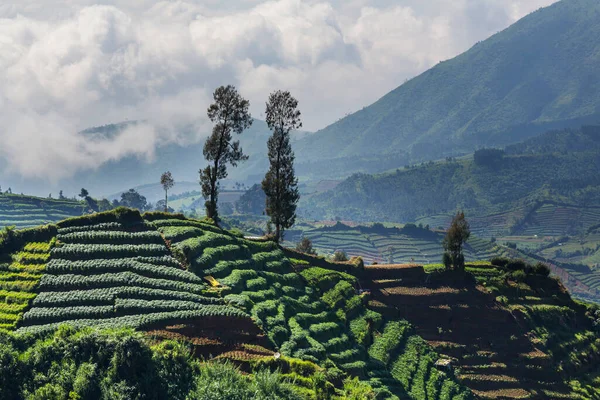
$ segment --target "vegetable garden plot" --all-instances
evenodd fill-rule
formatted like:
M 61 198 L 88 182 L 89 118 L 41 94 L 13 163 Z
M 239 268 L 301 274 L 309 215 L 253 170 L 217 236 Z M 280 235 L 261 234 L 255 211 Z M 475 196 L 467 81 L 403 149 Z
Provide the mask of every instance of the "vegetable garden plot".
M 28 309 L 30 303 L 36 296 L 35 290 L 45 269 L 45 264 L 54 242 L 42 243 L 32 243 L 27 244 L 18 252 L 12 255 L 12 263 L 8 263 L 0 264 L 0 329 L 15 329 L 17 325 L 21 320 L 24 312 Z
M 227 304 L 222 299 L 204 296 L 206 286 L 200 277 L 182 268 L 180 263 L 172 257 L 159 232 L 146 230 L 152 225 L 142 223 L 132 224 L 145 229 L 129 231 L 126 225 L 109 222 L 90 226 L 82 225 L 62 228 L 59 233 L 59 244 L 61 239 L 69 242 L 53 249 L 44 275 L 39 282 L 40 294 L 24 317 L 22 331 L 43 331 L 67 321 L 76 325 L 125 326 L 138 328 L 164 321 L 186 320 L 203 316 L 248 317 L 244 313 Z

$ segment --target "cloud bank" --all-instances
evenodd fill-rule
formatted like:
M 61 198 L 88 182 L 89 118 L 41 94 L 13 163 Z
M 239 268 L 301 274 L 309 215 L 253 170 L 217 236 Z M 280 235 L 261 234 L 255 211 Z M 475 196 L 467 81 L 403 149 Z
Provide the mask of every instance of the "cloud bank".
M 250 102 L 253 116 L 260 118 L 269 92 L 280 88 L 290 90 L 299 100 L 306 129 L 316 130 L 374 101 L 403 82 L 441 61 L 456 55 L 539 7 L 550 5 L 556 0 L 406 0 L 401 5 L 391 0 L 358 0 L 190 1 L 111 0 L 98 5 L 92 0 L 55 1 L 23 0 L 0 5 L 0 158 L 8 166 L 5 173 L 54 181 L 70 176 L 79 170 L 96 168 L 103 163 L 129 155 L 152 159 L 156 147 L 171 142 L 198 141 L 210 131 L 205 113 L 214 87 L 233 83 Z M 112 137 L 76 134 L 83 128 L 127 120 L 145 121 Z

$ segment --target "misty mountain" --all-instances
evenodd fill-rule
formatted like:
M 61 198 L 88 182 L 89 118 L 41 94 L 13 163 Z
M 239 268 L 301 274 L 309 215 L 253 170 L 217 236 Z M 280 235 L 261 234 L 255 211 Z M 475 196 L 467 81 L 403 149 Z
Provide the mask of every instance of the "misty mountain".
M 12 185 L 14 191 L 44 195 L 53 191 L 57 193 L 60 188 L 69 196 L 79 193 L 80 187 L 86 187 L 94 197 L 110 196 L 129 189 L 159 182 L 160 175 L 169 169 L 177 182 L 186 182 L 185 188 L 176 186 L 172 193 L 191 190 L 189 182 L 198 182 L 198 170 L 207 164 L 203 154 L 204 138 L 198 142 L 190 144 L 170 143 L 156 148 L 154 156 L 151 160 L 133 155 L 117 160 L 108 161 L 95 170 L 77 172 L 72 178 L 66 179 L 56 184 L 11 176 L 0 183 L 5 188 Z M 244 151 L 250 158 L 236 168 L 228 167 L 229 177 L 222 184 L 226 186 L 234 182 L 253 182 L 260 181 L 268 169 L 267 148 L 267 140 L 271 134 L 265 122 L 255 119 L 251 127 L 239 135 L 235 135 L 235 139 L 239 140 Z M 110 137 L 139 122 L 133 121 L 88 128 L 79 133 L 83 135 L 99 135 Z M 310 133 L 303 131 L 292 133 L 294 140 Z M 198 185 L 192 190 L 201 190 Z
M 597 0 L 565 0 L 534 12 L 503 31 L 476 45 L 462 55 L 441 63 L 397 88 L 373 104 L 319 131 L 297 144 L 296 153 L 300 161 L 334 166 L 321 169 L 323 173 L 340 176 L 349 172 L 380 172 L 392 167 L 388 161 L 378 166 L 377 161 L 396 157 L 396 167 L 410 162 L 437 159 L 450 155 L 466 154 L 482 146 L 502 146 L 515 143 L 548 130 L 600 122 L 600 5 Z

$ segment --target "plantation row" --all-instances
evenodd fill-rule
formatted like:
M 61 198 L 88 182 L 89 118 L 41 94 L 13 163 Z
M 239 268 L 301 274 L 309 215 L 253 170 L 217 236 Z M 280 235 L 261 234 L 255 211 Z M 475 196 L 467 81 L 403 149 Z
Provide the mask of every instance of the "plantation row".
M 52 223 L 68 218 L 81 215 L 84 209 L 83 204 L 76 201 L 48 199 L 44 199 L 30 196 L 14 195 L 4 193 L 0 195 L 0 228 L 4 226 L 15 226 L 18 228 L 32 227 L 45 224 Z
M 62 227 L 59 231 L 57 246 L 51 250 L 51 255 L 44 274 L 39 281 L 39 294 L 33 302 L 33 307 L 24 314 L 21 330 L 38 332 L 50 329 L 63 321 L 85 326 L 92 320 L 94 325 L 115 327 L 120 326 L 139 328 L 164 320 L 184 320 L 203 316 L 210 317 L 237 318 L 245 317 L 244 313 L 224 303 L 222 299 L 203 296 L 206 286 L 200 277 L 182 268 L 181 263 L 171 256 L 159 232 L 147 230 L 153 225 L 133 221 L 128 224 L 105 222 L 89 225 L 81 225 L 75 220 L 70 227 Z
M 201 311 L 204 315 L 233 317 L 246 315 L 241 311 L 226 305 L 206 304 L 199 304 L 190 301 L 174 300 L 158 300 L 124 299 L 117 298 L 114 305 L 98 306 L 36 307 L 25 313 L 21 326 L 26 327 L 32 325 L 40 325 L 70 320 L 81 319 L 100 319 L 114 318 L 127 315 L 141 315 L 164 312 L 191 311 Z
M 443 234 L 429 231 L 422 232 L 423 236 L 413 236 L 390 229 L 384 230 L 388 233 L 370 232 L 362 232 L 358 230 L 336 230 L 314 229 L 303 232 L 312 241 L 313 245 L 320 253 L 331 254 L 335 251 L 341 250 L 350 255 L 363 257 L 366 263 L 393 263 L 397 264 L 413 262 L 427 264 L 440 262 L 443 252 Z M 465 257 L 467 261 L 488 260 L 493 257 L 500 255 L 501 250 L 490 242 L 473 236 L 465 247 Z
M 54 330 L 62 324 L 66 324 L 76 327 L 85 327 L 92 326 L 100 328 L 119 328 L 150 329 L 154 327 L 160 327 L 171 324 L 183 323 L 200 319 L 218 318 L 223 320 L 227 319 L 229 323 L 234 324 L 236 320 L 241 320 L 249 318 L 245 313 L 232 307 L 224 307 L 219 309 L 212 308 L 197 310 L 174 311 L 132 315 L 102 319 L 84 319 L 62 320 L 58 322 L 39 325 L 35 325 L 19 328 L 18 333 L 29 333 L 38 334 Z
M 54 259 L 49 262 L 46 266 L 46 272 L 53 275 L 70 274 L 78 274 L 88 276 L 100 274 L 111 273 L 132 272 L 142 276 L 153 278 L 168 279 L 176 281 L 191 283 L 202 283 L 202 279 L 192 273 L 182 269 L 180 266 L 172 257 L 163 256 L 150 258 L 146 257 L 142 257 L 119 259 L 109 259 L 77 261 Z
M 62 245 L 53 249 L 52 254 L 53 258 L 59 259 L 76 260 L 105 259 L 145 256 L 146 257 L 158 257 L 168 255 L 168 250 L 164 244 L 142 244 L 138 245 L 130 244 L 125 245 L 107 244 L 95 244 L 71 243 Z
M 23 314 L 28 308 L 30 303 L 35 297 L 35 290 L 45 269 L 45 263 L 50 255 L 50 251 L 54 242 L 47 243 L 29 243 L 20 251 L 12 255 L 12 262 L 0 263 L 0 329 L 14 329 L 22 318 Z
M 120 244 L 130 244 L 134 245 L 151 244 L 164 244 L 164 241 L 159 233 L 155 231 L 128 232 L 105 230 L 96 230 L 92 231 L 80 231 L 58 235 L 57 239 L 64 243 L 102 244 L 111 244 L 115 245 Z

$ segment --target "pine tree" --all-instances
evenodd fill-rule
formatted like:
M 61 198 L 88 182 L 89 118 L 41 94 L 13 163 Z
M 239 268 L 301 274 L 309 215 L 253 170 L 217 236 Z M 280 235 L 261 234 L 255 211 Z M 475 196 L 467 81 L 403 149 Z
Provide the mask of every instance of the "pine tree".
M 203 153 L 207 161 L 212 162 L 207 167 L 199 171 L 203 197 L 205 197 L 206 215 L 217 223 L 219 222 L 217 205 L 219 188 L 219 180 L 227 177 L 227 163 L 235 167 L 241 161 L 247 160 L 248 156 L 244 155 L 238 141 L 232 141 L 232 132 L 239 134 L 252 125 L 252 118 L 248 110 L 249 102 L 240 96 L 235 87 L 229 85 L 217 88 L 213 94 L 214 102 L 208 109 L 208 117 L 215 124 L 211 135 L 207 140 L 204 146 Z
M 301 112 L 297 109 L 298 101 L 287 91 L 276 91 L 269 96 L 269 100 L 266 105 L 266 122 L 269 128 L 273 132 L 268 141 L 268 155 L 270 163 L 270 168 L 262 182 L 262 186 L 266 196 L 266 211 L 275 227 L 275 240 L 279 242 L 283 237 L 283 232 L 294 224 L 296 215 L 296 207 L 299 199 L 298 182 L 294 172 L 294 154 L 291 148 L 290 139 L 290 132 L 295 129 L 299 129 L 302 125 L 300 118 Z

